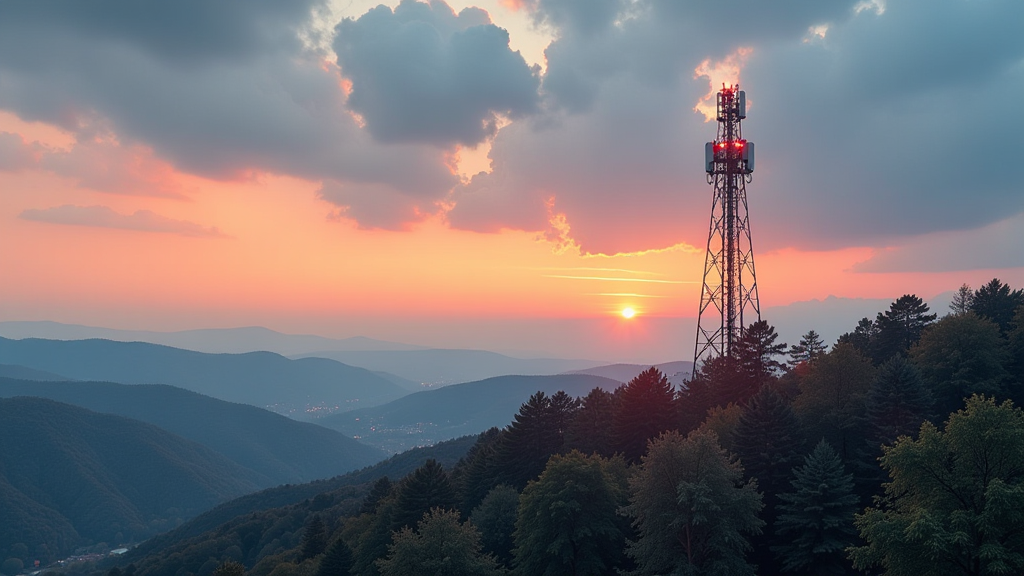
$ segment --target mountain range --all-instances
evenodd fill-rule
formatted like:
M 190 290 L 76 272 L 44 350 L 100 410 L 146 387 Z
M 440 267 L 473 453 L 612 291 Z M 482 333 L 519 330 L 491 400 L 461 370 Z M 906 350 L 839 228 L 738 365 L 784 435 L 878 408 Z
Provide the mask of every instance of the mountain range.
M 258 489 L 258 475 L 199 444 L 174 435 L 149 424 L 114 415 L 102 414 L 46 399 L 20 397 L 0 400 L 0 519 L 0 549 L 9 549 L 15 542 L 30 543 L 37 556 L 65 554 L 80 545 L 103 541 L 111 543 L 137 541 L 172 527 L 218 503 Z
M 561 390 L 574 397 L 584 396 L 596 387 L 611 391 L 620 385 L 620 381 L 587 374 L 561 374 L 548 376 L 503 376 L 414 393 L 384 405 L 326 416 L 317 420 L 319 424 L 329 427 L 389 452 L 400 452 L 415 446 L 427 445 L 452 438 L 481 432 L 495 426 L 500 427 L 507 425 L 521 406 L 533 393 L 541 391 L 549 395 Z
M 314 424 L 301 422 L 249 405 L 227 402 L 168 385 L 128 385 L 105 382 L 40 382 L 0 378 L 0 397 L 29 396 L 45 398 L 103 413 L 119 415 L 150 424 L 204 446 L 250 471 L 257 487 L 264 488 L 287 483 L 299 483 L 330 477 L 373 464 L 385 458 L 385 453 L 347 437 L 340 433 Z
M 168 384 L 224 400 L 254 405 L 299 418 L 308 418 L 318 412 L 342 411 L 357 407 L 384 403 L 409 393 L 392 379 L 382 377 L 366 369 L 349 366 L 333 360 L 321 358 L 290 359 L 272 352 L 251 352 L 243 354 L 209 354 L 140 342 L 118 342 L 99 339 L 68 341 L 33 339 L 15 340 L 0 337 L 0 363 L 53 373 L 71 379 L 115 382 L 127 384 Z

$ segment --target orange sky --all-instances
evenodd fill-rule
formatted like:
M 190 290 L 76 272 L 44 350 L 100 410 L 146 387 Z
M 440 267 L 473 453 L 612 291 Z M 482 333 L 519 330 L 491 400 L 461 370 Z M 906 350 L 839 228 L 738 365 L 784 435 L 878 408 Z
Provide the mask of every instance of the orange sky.
M 46 320 L 119 328 L 162 330 L 260 325 L 287 332 L 342 337 L 361 335 L 427 345 L 539 350 L 551 353 L 659 360 L 687 359 L 693 335 L 677 327 L 691 321 L 697 309 L 705 246 L 660 246 L 638 254 L 584 255 L 574 242 L 572 216 L 558 213 L 558 192 L 551 192 L 550 235 L 512 230 L 482 234 L 448 227 L 443 211 L 396 231 L 362 229 L 337 206 L 317 197 L 321 182 L 256 169 L 233 180 L 213 180 L 181 171 L 141 142 L 121 142 L 117 133 L 100 131 L 99 140 L 76 143 L 76 136 L 50 124 L 27 122 L 0 106 L 0 131 L 18 135 L 35 159 L 0 174 L 0 320 Z M 927 299 L 967 283 L 977 286 L 996 275 L 1016 286 L 1024 284 L 1024 269 L 882 273 L 855 272 L 853 267 L 885 251 L 886 247 L 851 246 L 834 250 L 810 251 L 791 248 L 758 252 L 758 179 L 749 186 L 751 218 L 762 309 L 828 297 L 890 299 L 913 292 Z M 454 9 L 480 4 L 511 34 L 511 48 L 521 51 L 528 64 L 546 65 L 544 49 L 556 34 L 551 29 L 532 24 L 521 0 L 451 1 Z M 693 73 L 713 85 L 737 75 L 754 49 L 740 48 L 722 61 L 705 60 Z M 463 177 L 489 168 L 489 142 L 462 152 L 460 164 L 451 168 Z M 357 17 L 375 2 L 335 3 L 336 17 Z M 86 212 L 107 222 L 105 226 L 52 223 L 56 217 L 74 220 Z M 39 159 L 62 150 L 74 167 L 55 168 Z M 707 228 L 680 232 L 680 238 L 703 238 Z M 706 102 L 698 97 L 686 106 L 705 113 Z M 626 306 L 638 312 L 630 321 L 619 316 Z M 711 187 L 705 187 L 706 205 L 710 211 Z M 706 125 L 709 140 L 714 136 L 714 123 Z M 586 345 L 562 345 L 573 338 Z

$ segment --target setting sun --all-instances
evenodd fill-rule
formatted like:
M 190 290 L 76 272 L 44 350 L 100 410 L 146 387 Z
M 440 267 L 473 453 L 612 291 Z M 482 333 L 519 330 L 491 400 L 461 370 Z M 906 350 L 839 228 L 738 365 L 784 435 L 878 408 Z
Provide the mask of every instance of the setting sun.
M 636 313 L 634 309 L 629 307 L 625 307 L 621 312 L 621 315 L 625 318 L 629 319 L 634 317 Z

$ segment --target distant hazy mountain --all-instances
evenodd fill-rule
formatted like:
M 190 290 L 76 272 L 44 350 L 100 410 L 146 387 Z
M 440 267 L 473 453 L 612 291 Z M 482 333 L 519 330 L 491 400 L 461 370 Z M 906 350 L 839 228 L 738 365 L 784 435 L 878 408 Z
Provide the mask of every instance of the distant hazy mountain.
M 40 398 L 0 399 L 0 519 L 0 549 L 7 549 L 16 542 L 24 543 L 34 555 L 41 549 L 59 557 L 78 546 L 100 541 L 111 543 L 139 541 L 155 533 L 166 530 L 220 502 L 256 490 L 256 475 L 205 447 L 145 423 L 113 415 L 95 413 L 81 408 Z
M 526 359 L 516 358 L 488 351 L 459 349 L 428 349 L 407 351 L 326 351 L 292 356 L 298 358 L 321 357 L 376 371 L 383 371 L 432 387 L 476 381 L 497 376 L 510 375 L 550 375 L 596 367 L 603 363 L 597 361 L 549 358 Z
M 236 463 L 259 474 L 258 483 L 260 488 L 330 477 L 373 464 L 385 458 L 386 454 L 322 426 L 300 422 L 253 406 L 223 401 L 182 389 L 164 385 L 130 385 L 96 382 L 31 382 L 0 378 L 0 397 L 27 396 L 42 397 L 104 413 L 120 415 L 151 424 L 212 449 Z
M 534 392 L 541 391 L 551 394 L 561 390 L 573 396 L 584 396 L 596 387 L 611 391 L 620 385 L 619 381 L 587 374 L 564 374 L 552 376 L 505 376 L 414 393 L 384 405 L 321 418 L 317 422 L 390 452 L 400 452 L 415 446 L 429 444 L 469 434 L 477 434 L 493 426 L 502 427 L 508 424 L 520 407 Z
M 261 327 L 246 327 L 223 329 L 205 329 L 169 332 L 123 330 L 66 324 L 44 321 L 0 321 L 0 336 L 15 339 L 37 338 L 63 340 L 103 339 L 126 342 L 146 342 L 209 353 L 240 353 L 256 351 L 270 351 L 285 355 L 298 354 L 322 350 L 414 350 L 422 347 L 361 337 L 335 339 L 312 335 L 297 335 L 285 334 Z
M 580 370 L 572 372 L 579 374 L 588 374 L 612 379 L 624 383 L 631 380 L 643 371 L 652 367 L 652 365 L 638 364 L 628 364 L 621 363 Z M 678 386 L 684 380 L 690 377 L 693 365 L 692 361 L 675 361 L 653 365 L 656 368 L 666 375 L 673 384 Z
M 35 339 L 15 340 L 0 338 L 0 362 L 56 373 L 79 380 L 107 381 L 129 384 L 169 384 L 228 401 L 250 404 L 304 419 L 315 410 L 345 410 L 389 401 L 408 393 L 396 384 L 369 371 L 322 358 L 292 360 L 271 352 L 255 352 L 243 354 L 209 354 L 138 342 L 129 343 L 98 339 L 69 341 Z
M 33 369 L 18 365 L 0 364 L 0 377 L 24 380 L 37 381 L 67 381 L 72 379 L 48 372 Z

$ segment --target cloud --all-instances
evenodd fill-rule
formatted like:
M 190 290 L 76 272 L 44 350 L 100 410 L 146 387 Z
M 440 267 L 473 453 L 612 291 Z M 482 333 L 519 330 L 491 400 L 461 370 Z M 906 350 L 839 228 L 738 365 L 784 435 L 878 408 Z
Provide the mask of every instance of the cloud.
M 887 246 L 918 235 L 976 228 L 1024 211 L 1024 189 L 1011 167 L 1024 150 L 1010 135 L 1024 131 L 1024 116 L 1009 112 L 1008 95 L 1024 93 L 1024 37 L 1014 30 L 1024 18 L 1024 4 L 1011 0 L 935 3 L 919 0 L 888 3 L 886 10 L 854 10 L 855 2 L 768 3 L 737 0 L 726 3 L 687 3 L 664 0 L 640 0 L 598 33 L 584 36 L 569 26 L 548 49 L 548 71 L 542 85 L 556 104 L 545 116 L 502 129 L 492 145 L 493 173 L 478 176 L 455 192 L 456 205 L 447 216 L 454 227 L 485 231 L 513 228 L 545 231 L 544 203 L 553 197 L 582 251 L 611 253 L 684 243 L 702 245 L 706 237 L 712 195 L 700 168 L 703 143 L 715 137 L 715 127 L 691 110 L 707 92 L 707 78 L 693 78 L 703 62 L 722 62 L 742 47 L 752 48 L 739 75 L 749 103 L 743 135 L 758 144 L 758 168 L 748 192 L 755 250 L 789 247 L 820 250 L 850 246 Z M 565 89 L 554 84 L 557 74 L 575 74 Z M 805 43 L 811 28 L 825 25 L 828 32 Z M 725 11 L 735 16 L 725 28 L 715 21 Z
M 466 8 L 457 15 L 443 2 L 425 3 L 403 0 L 395 9 L 380 5 L 357 19 L 345 19 L 338 25 L 334 48 L 344 76 L 353 82 L 347 105 L 365 120 L 368 131 L 380 142 L 423 143 L 446 147 L 458 144 L 472 147 L 494 136 L 501 118 L 519 118 L 534 112 L 538 101 L 538 70 L 529 67 L 519 52 L 510 51 L 508 32 L 491 24 L 488 14 L 480 9 Z
M 853 267 L 853 271 L 872 273 L 901 272 L 941 272 L 1024 267 L 1024 252 L 1020 249 L 1024 244 L 1024 216 L 1018 215 L 978 229 L 963 231 L 951 231 L 928 234 L 910 238 L 897 245 L 880 250 L 872 258 Z
M 13 172 L 18 171 L 35 166 L 37 160 L 34 149 L 19 135 L 8 132 L 0 132 L 0 171 Z
M 139 210 L 131 214 L 121 214 L 105 206 L 84 206 L 65 205 L 46 209 L 26 209 L 18 216 L 25 220 L 55 224 L 119 229 L 174 234 L 190 237 L 223 238 L 228 237 L 216 227 L 209 227 L 188 221 L 172 219 L 147 210 Z

